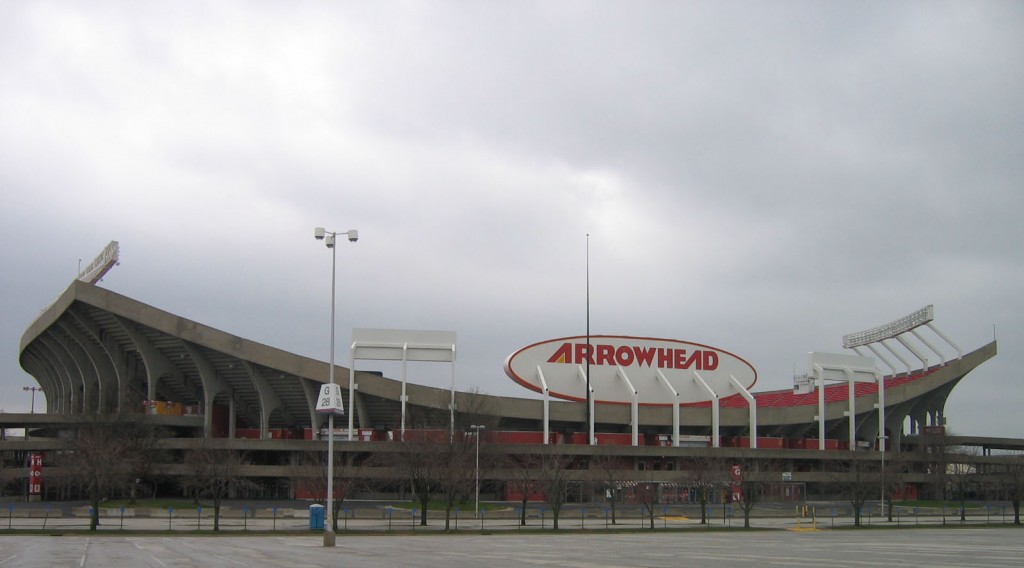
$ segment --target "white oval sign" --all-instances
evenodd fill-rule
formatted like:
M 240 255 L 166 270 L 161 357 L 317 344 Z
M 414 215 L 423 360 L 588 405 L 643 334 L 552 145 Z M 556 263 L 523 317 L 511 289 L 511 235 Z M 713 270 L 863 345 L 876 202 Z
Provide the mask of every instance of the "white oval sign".
M 705 345 L 677 340 L 626 336 L 592 335 L 578 336 L 547 340 L 521 349 L 508 356 L 504 365 L 506 374 L 524 387 L 542 393 L 546 388 L 551 396 L 574 401 L 586 401 L 587 363 L 595 403 L 632 403 L 634 398 L 643 405 L 665 405 L 712 400 L 713 395 L 722 398 L 741 392 L 737 384 L 748 390 L 757 382 L 757 371 L 745 360 L 727 351 Z

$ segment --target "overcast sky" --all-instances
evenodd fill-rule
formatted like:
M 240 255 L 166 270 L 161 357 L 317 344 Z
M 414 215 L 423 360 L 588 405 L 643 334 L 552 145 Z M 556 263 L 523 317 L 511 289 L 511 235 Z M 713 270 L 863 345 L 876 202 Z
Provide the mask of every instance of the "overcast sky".
M 946 409 L 950 427 L 958 433 L 1023 437 L 1024 200 L 1024 4 L 1017 2 L 33 2 L 0 2 L 0 267 L 0 409 L 28 411 L 33 380 L 18 365 L 19 340 L 34 319 L 111 239 L 121 242 L 122 260 L 101 286 L 162 309 L 249 339 L 326 361 L 329 349 L 330 252 L 312 238 L 314 226 L 360 230 L 360 242 L 338 246 L 338 344 L 346 346 L 352 327 L 456 330 L 458 387 L 505 395 L 531 395 L 502 374 L 503 358 L 526 344 L 585 332 L 588 240 L 591 332 L 671 338 L 712 345 L 744 357 L 759 371 L 757 390 L 790 388 L 809 351 L 842 352 L 842 337 L 935 304 L 936 326 L 968 352 L 998 337 L 1000 353 L 957 386 Z M 429 383 L 449 373 L 420 365 L 410 379 Z

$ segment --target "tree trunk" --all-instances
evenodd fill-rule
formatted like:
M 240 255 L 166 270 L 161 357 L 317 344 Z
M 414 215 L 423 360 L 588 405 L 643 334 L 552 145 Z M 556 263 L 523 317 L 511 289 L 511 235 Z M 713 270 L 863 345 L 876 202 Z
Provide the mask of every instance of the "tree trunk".
M 424 498 L 425 493 L 420 493 L 421 497 L 420 498 L 421 509 L 420 526 L 427 526 L 427 509 L 429 502 L 429 498 Z
M 526 526 L 526 519 L 527 515 L 526 513 L 528 500 L 528 496 L 524 496 L 521 504 L 520 521 L 520 526 Z
M 90 500 L 91 509 L 90 516 L 90 531 L 95 531 L 98 529 L 99 521 L 99 506 L 101 500 L 99 496 L 94 495 Z
M 337 533 L 339 529 L 338 528 L 338 514 L 343 504 L 344 499 L 335 499 L 332 503 L 333 508 L 332 519 L 332 530 Z

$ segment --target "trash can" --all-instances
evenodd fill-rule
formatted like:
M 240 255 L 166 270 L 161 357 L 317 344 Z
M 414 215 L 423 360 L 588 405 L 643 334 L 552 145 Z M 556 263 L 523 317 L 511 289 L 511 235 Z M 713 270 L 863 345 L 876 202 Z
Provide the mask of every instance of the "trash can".
M 319 504 L 314 504 L 309 507 L 309 526 L 310 530 L 324 530 L 325 514 L 324 506 Z

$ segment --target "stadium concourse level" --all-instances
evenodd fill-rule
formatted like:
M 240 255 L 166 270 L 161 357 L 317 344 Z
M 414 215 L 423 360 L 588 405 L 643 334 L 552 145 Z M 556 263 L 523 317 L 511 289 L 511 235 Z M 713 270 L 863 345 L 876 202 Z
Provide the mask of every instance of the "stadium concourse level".
M 358 389 L 351 401 L 347 380 L 341 380 L 345 408 L 355 408 L 352 440 L 346 428 L 336 429 L 337 451 L 347 464 L 340 475 L 385 482 L 352 486 L 353 492 L 406 494 L 398 457 L 417 444 L 480 446 L 483 497 L 498 499 L 515 497 L 513 478 L 525 460 L 559 455 L 575 500 L 605 499 L 598 482 L 602 471 L 614 470 L 617 483 L 700 484 L 705 464 L 743 464 L 746 479 L 772 484 L 766 495 L 797 500 L 827 493 L 839 470 L 863 463 L 884 465 L 877 441 L 884 440 L 889 470 L 901 469 L 899 495 L 946 491 L 934 481 L 936 448 L 968 447 L 956 460 L 971 462 L 978 471 L 998 472 L 1008 468 L 1004 453 L 1024 450 L 1024 440 L 946 436 L 943 408 L 952 389 L 972 370 L 997 354 L 994 341 L 951 360 L 884 378 L 884 432 L 879 432 L 877 383 L 856 383 L 852 397 L 846 383 L 824 386 L 825 451 L 819 451 L 818 393 L 789 390 L 753 393 L 757 414 L 757 433 L 750 432 L 748 401 L 738 395 L 720 398 L 719 439 L 713 439 L 711 403 L 682 404 L 678 440 L 672 436 L 673 415 L 669 406 L 642 406 L 637 418 L 640 435 L 633 444 L 631 408 L 618 403 L 596 406 L 596 444 L 587 444 L 586 405 L 566 400 L 549 403 L 549 433 L 544 437 L 545 407 L 541 400 L 456 392 L 454 411 L 450 411 L 450 391 L 394 380 L 375 373 L 354 372 Z M 325 448 L 326 418 L 314 411 L 320 385 L 329 381 L 328 364 L 253 342 L 164 311 L 78 279 L 26 329 L 20 348 L 21 366 L 38 381 L 46 397 L 46 413 L 1 415 L 0 470 L 5 495 L 27 494 L 28 479 L 42 479 L 33 498 L 47 500 L 79 497 L 73 478 L 73 454 L 82 431 L 108 420 L 137 424 L 136 430 L 153 429 L 158 459 L 136 478 L 150 493 L 180 495 L 194 467 L 190 456 L 200 451 L 242 456 L 236 476 L 252 481 L 238 491 L 273 499 L 310 497 L 316 491 L 300 480 Z M 855 441 L 849 439 L 851 400 L 855 409 Z M 334 375 L 348 379 L 350 369 L 338 367 Z M 672 498 L 694 499 L 695 492 L 685 491 Z

